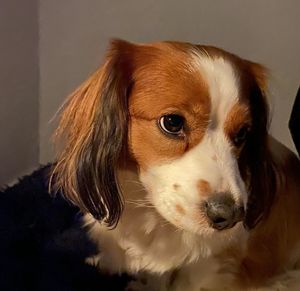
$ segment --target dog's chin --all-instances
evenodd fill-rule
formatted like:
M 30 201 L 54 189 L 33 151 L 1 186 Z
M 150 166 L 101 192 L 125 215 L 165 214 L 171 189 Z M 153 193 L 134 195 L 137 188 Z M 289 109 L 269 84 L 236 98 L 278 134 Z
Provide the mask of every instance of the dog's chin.
M 217 229 L 208 224 L 199 226 L 189 227 L 183 228 L 187 231 L 189 231 L 195 233 L 195 234 L 200 236 L 209 238 L 218 237 L 225 237 L 233 235 L 237 232 L 238 232 L 245 227 L 243 225 L 241 222 L 239 222 L 230 227 L 220 230 Z
M 199 224 L 197 224 L 192 221 L 184 223 L 180 223 L 168 220 L 164 216 L 164 220 L 167 220 L 169 224 L 173 226 L 178 234 L 182 233 L 183 237 L 188 238 L 194 242 L 198 242 L 199 246 L 203 247 L 208 250 L 208 253 L 217 254 L 225 250 L 234 246 L 238 246 L 241 251 L 246 249 L 247 242 L 248 236 L 248 232 L 243 225 L 242 221 L 235 223 L 232 227 L 221 230 L 218 230 L 212 227 L 208 222 Z
M 167 217 L 160 213 L 160 216 L 175 228 L 180 232 L 181 231 L 190 233 L 203 239 L 209 239 L 207 240 L 218 238 L 229 238 L 232 236 L 236 236 L 237 233 L 246 232 L 248 231 L 244 226 L 243 222 L 239 221 L 221 230 L 217 229 L 210 224 L 205 218 L 204 221 L 196 223 L 194 217 L 178 220 L 180 219 Z

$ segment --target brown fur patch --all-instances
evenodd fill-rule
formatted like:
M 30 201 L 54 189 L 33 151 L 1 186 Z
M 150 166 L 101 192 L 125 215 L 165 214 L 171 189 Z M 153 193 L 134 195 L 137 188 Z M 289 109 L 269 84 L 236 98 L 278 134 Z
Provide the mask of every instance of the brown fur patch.
M 197 184 L 198 191 L 201 196 L 205 196 L 209 195 L 212 191 L 211 187 L 208 181 L 201 179 L 200 179 Z
M 183 215 L 185 214 L 185 210 L 184 209 L 181 205 L 177 204 L 176 205 L 175 207 L 177 212 Z
M 235 135 L 236 135 L 240 128 L 246 125 L 250 127 L 251 126 L 251 122 L 250 111 L 249 107 L 246 103 L 238 102 L 233 106 L 228 115 L 225 122 L 224 127 L 225 134 L 227 135 L 229 139 L 233 139 Z
M 180 187 L 180 185 L 178 184 L 173 184 L 173 188 L 174 190 L 178 190 Z
M 140 166 L 145 169 L 151 165 L 156 165 L 170 161 L 179 157 L 200 142 L 204 135 L 209 119 L 210 107 L 210 103 L 207 85 L 200 74 L 196 74 L 190 71 L 189 66 L 191 59 L 188 53 L 174 48 L 171 44 L 164 44 L 155 50 L 155 57 L 152 55 L 151 63 L 143 64 L 136 72 L 134 78 L 135 82 L 129 102 L 129 106 L 131 119 L 131 124 L 129 136 L 129 142 L 131 151 Z M 185 125 L 184 130 L 185 134 L 184 138 L 171 137 L 163 133 L 160 129 L 157 124 L 160 117 L 166 114 L 178 114 L 184 117 L 185 121 Z M 140 55 L 140 59 L 146 59 L 147 56 Z

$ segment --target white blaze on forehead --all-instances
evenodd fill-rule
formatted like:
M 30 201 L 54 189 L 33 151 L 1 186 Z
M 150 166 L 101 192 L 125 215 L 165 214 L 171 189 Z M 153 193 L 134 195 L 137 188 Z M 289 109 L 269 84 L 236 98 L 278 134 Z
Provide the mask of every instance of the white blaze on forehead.
M 227 60 L 221 57 L 210 57 L 207 53 L 203 53 L 192 51 L 192 62 L 193 70 L 200 73 L 202 77 L 206 82 L 208 87 L 210 97 L 211 105 L 211 114 L 210 118 L 212 122 L 213 127 L 223 125 L 226 117 L 235 103 L 237 102 L 239 93 L 239 81 L 236 73 L 234 69 L 232 64 Z
M 224 125 L 229 113 L 233 107 L 238 101 L 240 86 L 238 76 L 231 62 L 220 56 L 215 56 L 211 57 L 206 51 L 200 52 L 193 51 L 192 54 L 193 63 L 192 64 L 194 71 L 199 73 L 206 82 L 208 87 L 211 105 L 210 118 L 210 122 L 205 137 L 208 147 L 217 158 L 218 167 L 221 172 L 223 177 L 227 182 L 229 188 L 235 198 L 241 197 L 245 204 L 246 202 L 246 192 L 244 184 L 241 179 L 236 159 L 233 155 L 231 151 L 232 146 L 224 131 Z

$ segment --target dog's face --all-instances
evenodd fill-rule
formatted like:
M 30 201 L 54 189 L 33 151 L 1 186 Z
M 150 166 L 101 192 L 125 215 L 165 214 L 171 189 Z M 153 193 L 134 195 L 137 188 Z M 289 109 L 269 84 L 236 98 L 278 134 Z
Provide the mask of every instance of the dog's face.
M 83 209 L 92 213 L 96 218 L 104 219 L 111 225 L 117 222 L 122 210 L 122 198 L 118 184 L 118 169 L 134 164 L 141 181 L 147 192 L 147 198 L 162 216 L 177 227 L 199 234 L 203 234 L 233 227 L 238 222 L 244 219 L 244 213 L 247 209 L 246 223 L 251 226 L 268 210 L 267 201 L 271 202 L 273 188 L 265 182 L 267 178 L 272 182 L 273 176 L 269 160 L 267 140 L 267 107 L 264 95 L 265 83 L 264 77 L 265 71 L 260 65 L 249 62 L 216 48 L 169 42 L 138 46 L 117 40 L 113 45 L 106 63 L 80 88 L 72 96 L 64 113 L 59 131 L 66 139 L 65 149 L 59 158 L 55 172 L 59 186 L 63 188 L 67 196 Z M 250 210 L 252 204 L 256 205 Z
M 135 84 L 129 99 L 130 124 L 129 139 L 129 149 L 140 168 L 140 178 L 148 192 L 148 198 L 155 206 L 161 215 L 178 227 L 199 233 L 206 232 L 212 228 L 219 230 L 231 227 L 243 218 L 244 208 L 247 204 L 247 191 L 239 170 L 238 160 L 252 125 L 252 120 L 248 96 L 239 77 L 244 72 L 239 72 L 239 67 L 226 56 L 215 55 L 203 48 L 188 48 L 182 51 L 178 51 L 170 44 L 166 44 L 151 62 L 140 69 L 135 76 Z

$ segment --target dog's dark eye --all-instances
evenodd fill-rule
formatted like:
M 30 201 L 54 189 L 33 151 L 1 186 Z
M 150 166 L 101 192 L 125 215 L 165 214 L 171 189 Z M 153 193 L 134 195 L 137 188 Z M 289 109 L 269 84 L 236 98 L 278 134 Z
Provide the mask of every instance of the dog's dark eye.
M 242 145 L 246 140 L 249 132 L 249 128 L 248 126 L 244 126 L 240 128 L 240 129 L 234 137 L 233 140 L 234 145 L 238 147 Z
M 170 115 L 165 115 L 160 118 L 159 121 L 159 125 L 160 127 L 165 133 L 177 136 L 181 135 L 183 132 L 184 119 L 182 116 L 175 114 L 168 114 Z

